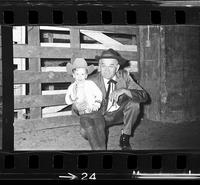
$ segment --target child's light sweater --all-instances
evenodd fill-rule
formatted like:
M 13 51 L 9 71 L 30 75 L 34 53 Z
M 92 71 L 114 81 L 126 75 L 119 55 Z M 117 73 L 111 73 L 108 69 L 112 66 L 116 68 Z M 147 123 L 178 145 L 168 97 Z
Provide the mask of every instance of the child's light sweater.
M 93 111 L 94 107 L 100 108 L 102 100 L 102 92 L 94 82 L 90 80 L 85 80 L 79 84 L 75 82 L 71 84 L 68 88 L 65 98 L 65 101 L 67 105 L 70 105 L 74 103 L 74 102 L 79 103 L 83 103 L 84 101 L 87 105 L 85 112 L 78 112 L 81 114 L 85 113 L 89 113 Z

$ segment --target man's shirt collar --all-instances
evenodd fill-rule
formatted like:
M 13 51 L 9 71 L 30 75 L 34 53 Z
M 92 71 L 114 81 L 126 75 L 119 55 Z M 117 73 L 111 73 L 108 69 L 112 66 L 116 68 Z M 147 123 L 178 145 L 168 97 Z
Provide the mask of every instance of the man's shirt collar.
M 103 78 L 105 84 L 107 84 L 110 79 Z M 116 74 L 112 79 L 116 81 Z

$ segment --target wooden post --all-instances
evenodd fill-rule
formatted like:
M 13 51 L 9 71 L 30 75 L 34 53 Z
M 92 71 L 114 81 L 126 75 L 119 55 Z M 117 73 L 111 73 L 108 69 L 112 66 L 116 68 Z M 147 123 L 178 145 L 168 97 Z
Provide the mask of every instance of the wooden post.
M 40 33 L 39 26 L 28 26 L 28 44 L 34 46 L 39 46 L 40 44 Z M 39 72 L 41 67 L 41 63 L 40 58 L 29 58 L 29 70 L 32 71 Z M 30 95 L 41 95 L 41 84 L 36 83 L 32 82 L 34 83 L 30 83 Z M 32 119 L 37 118 L 41 118 L 41 108 L 30 108 L 30 118 Z
M 140 43 L 139 47 L 140 63 L 140 71 L 141 69 L 140 78 L 140 83 L 143 88 L 149 93 L 150 99 L 149 104 L 145 105 L 144 110 L 145 115 L 148 119 L 158 121 L 160 120 L 160 67 L 160 28 L 156 26 L 139 26 L 139 37 Z
M 80 29 L 76 28 L 72 28 L 71 26 L 70 31 L 70 47 L 74 49 L 80 49 Z M 75 59 L 76 58 L 78 57 L 76 53 L 74 52 L 72 55 L 71 60 L 71 62 L 72 64 Z
M 14 145 L 14 129 L 13 125 L 14 119 L 14 103 L 13 99 L 14 95 L 13 88 L 13 44 L 12 31 L 12 27 L 6 26 L 1 26 L 1 32 L 2 40 L 1 38 L 2 46 L 2 50 L 1 48 L 2 54 L 2 58 L 1 56 L 2 62 L 2 68 L 3 74 L 2 79 L 3 79 L 2 83 L 3 91 L 3 106 L 4 104 L 3 111 L 3 116 L 4 114 L 2 121 L 3 122 L 2 126 L 3 134 L 2 132 L 3 138 L 2 144 L 3 146 L 3 150 L 6 151 L 13 151 Z

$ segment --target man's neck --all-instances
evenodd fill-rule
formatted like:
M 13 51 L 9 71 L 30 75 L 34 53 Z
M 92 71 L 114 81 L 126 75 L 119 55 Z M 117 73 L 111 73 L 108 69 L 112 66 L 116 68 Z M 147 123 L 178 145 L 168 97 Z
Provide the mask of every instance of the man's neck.
M 115 74 L 112 78 L 108 79 L 103 77 L 104 81 L 108 81 L 112 79 L 115 80 L 116 80 L 116 76 Z

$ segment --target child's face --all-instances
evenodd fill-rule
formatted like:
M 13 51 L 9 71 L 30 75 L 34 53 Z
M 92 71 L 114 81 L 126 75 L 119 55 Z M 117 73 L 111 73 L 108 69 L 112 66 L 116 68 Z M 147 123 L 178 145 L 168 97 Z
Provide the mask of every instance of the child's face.
M 78 82 L 82 81 L 86 79 L 88 75 L 87 74 L 87 70 L 84 68 L 76 68 L 73 73 L 73 78 L 74 78 L 76 82 Z

